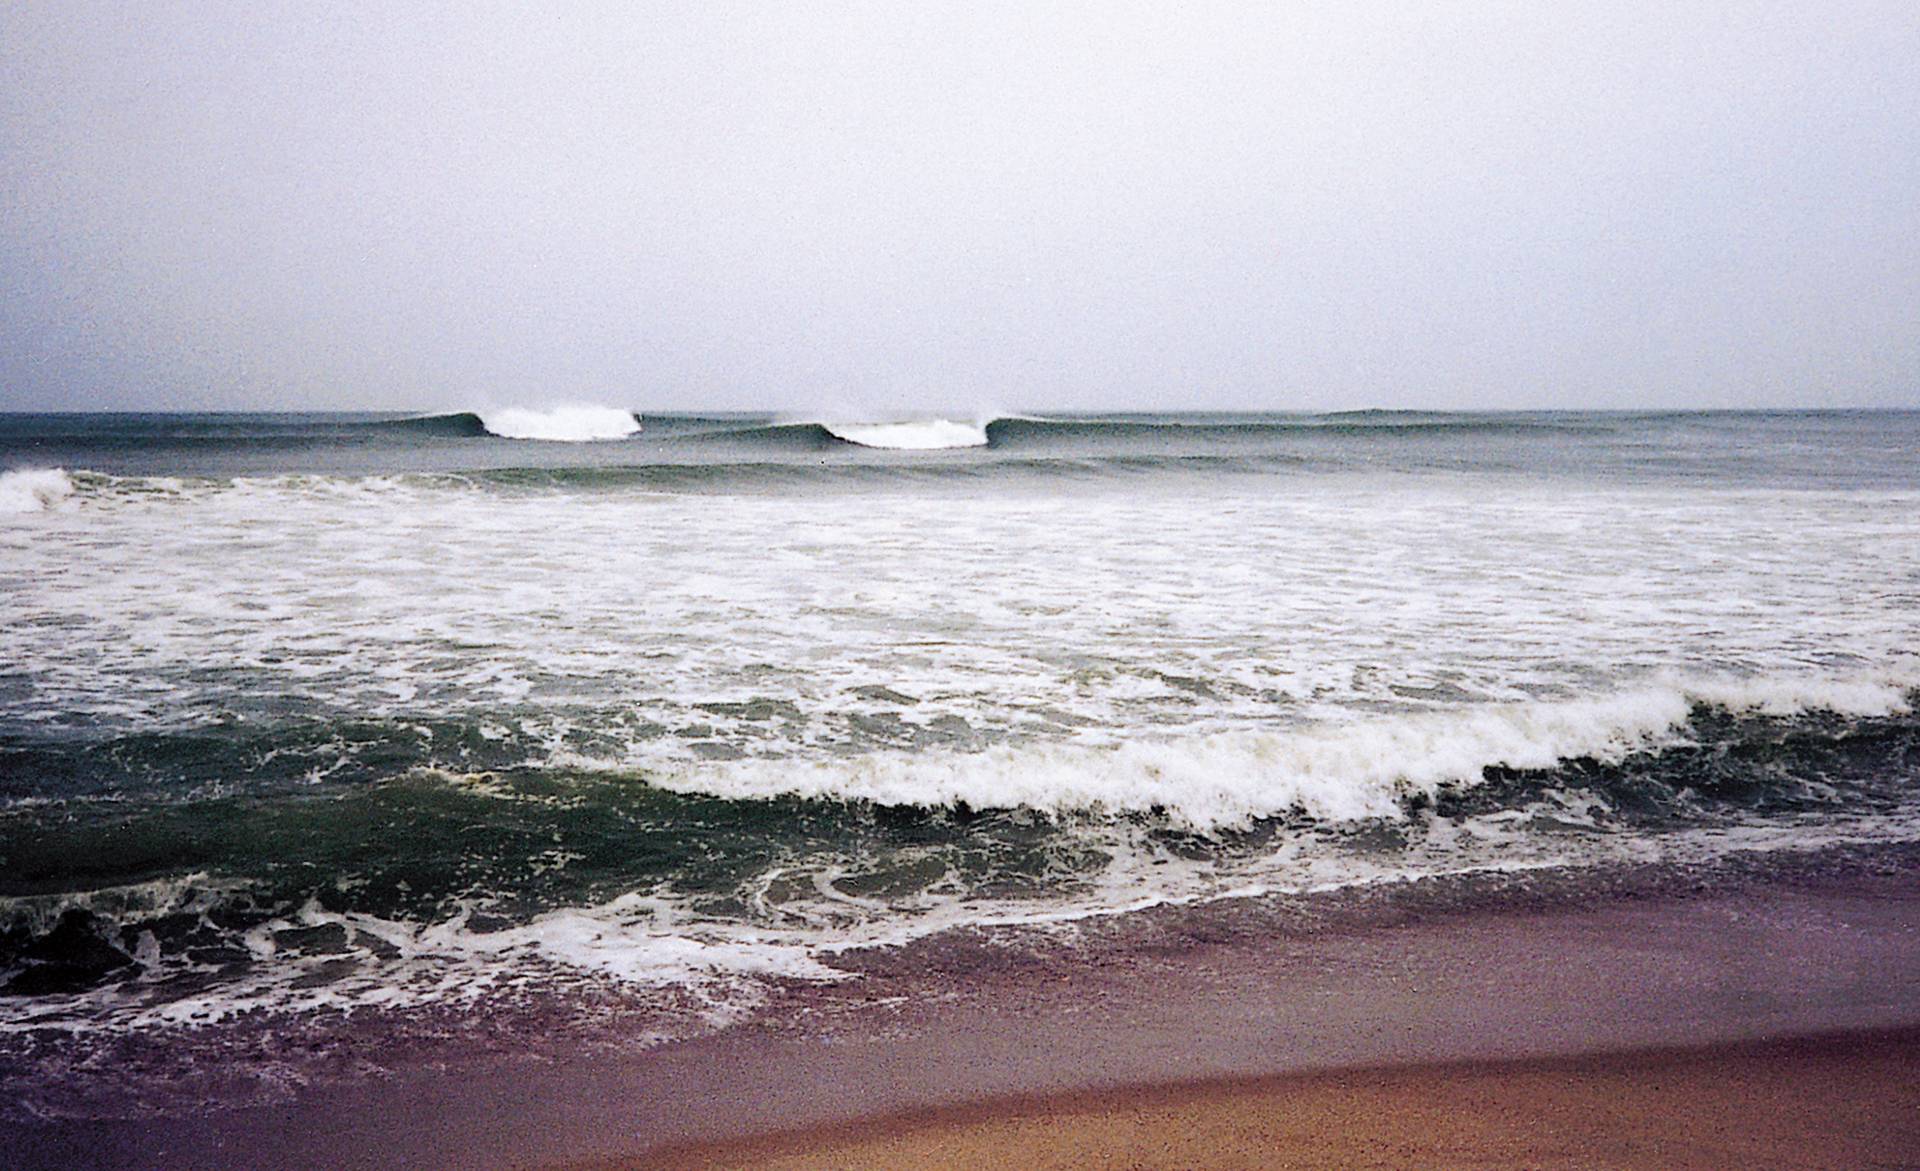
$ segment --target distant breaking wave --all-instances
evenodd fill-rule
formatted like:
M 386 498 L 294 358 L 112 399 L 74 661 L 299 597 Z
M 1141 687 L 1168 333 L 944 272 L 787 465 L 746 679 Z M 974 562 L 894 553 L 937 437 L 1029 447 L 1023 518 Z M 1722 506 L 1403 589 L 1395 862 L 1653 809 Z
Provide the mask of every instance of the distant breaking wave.
M 543 409 L 512 407 L 403 416 L 264 415 L 240 417 L 183 415 L 80 423 L 55 416 L 31 422 L 30 437 L 43 443 L 79 443 L 120 453 L 148 448 L 317 450 L 330 443 L 428 444 L 435 441 L 495 438 L 567 442 L 615 441 L 642 432 L 664 441 L 823 451 L 850 447 L 898 451 L 934 451 L 986 447 L 1043 454 L 1067 448 L 1082 452 L 1126 448 L 1143 453 L 1229 442 L 1240 451 L 1263 442 L 1348 437 L 1421 440 L 1451 435 L 1606 434 L 1617 428 L 1618 420 L 1545 414 L 1521 415 L 1382 413 L 1151 416 L 1135 415 L 1041 417 L 1017 414 L 853 420 L 808 419 L 763 415 L 640 414 L 607 406 L 572 405 Z
M 747 442 L 785 443 L 797 440 L 828 447 L 838 443 L 889 450 L 940 450 L 975 447 L 1012 448 L 1061 442 L 1101 446 L 1146 442 L 1179 443 L 1327 435 L 1415 436 L 1438 433 L 1530 433 L 1592 430 L 1560 421 L 1469 416 L 1368 413 L 1346 413 L 1325 415 L 1171 418 L 1139 417 L 1050 417 L 1007 415 L 964 421 L 937 417 L 889 422 L 777 422 L 707 430 L 702 437 Z
M 990 442 L 986 423 L 962 422 L 936 418 L 932 419 L 885 423 L 826 423 L 820 424 L 829 434 L 843 441 L 867 447 L 902 450 L 929 450 L 987 446 Z
M 1435 431 L 1456 432 L 1549 431 L 1571 429 L 1559 424 L 1539 421 L 1440 416 L 1414 413 L 1349 412 L 1316 416 L 1173 419 L 1128 417 L 1044 417 L 1007 414 L 970 422 L 940 418 L 868 423 L 823 422 L 796 426 L 817 427 L 832 439 L 865 447 L 898 450 L 934 450 L 989 446 L 1000 448 L 1062 440 L 1084 443 L 1137 442 L 1143 439 L 1186 441 L 1312 434 L 1416 434 Z
M 565 406 L 544 410 L 512 407 L 476 412 L 455 412 L 341 425 L 343 430 L 429 437 L 463 438 L 494 437 L 511 439 L 568 442 L 587 442 L 622 439 L 642 431 L 642 425 L 636 415 L 623 409 L 594 406 Z
M 896 451 L 931 451 L 985 447 L 993 442 L 990 430 L 999 420 L 961 421 L 939 418 L 884 422 L 860 422 L 703 420 L 697 430 L 663 432 L 663 437 L 742 446 L 794 450 L 829 450 L 849 446 Z
M 1292 471 L 1598 472 L 1679 482 L 1705 476 L 1724 483 L 1914 487 L 1912 466 L 1891 446 L 1858 448 L 1870 466 L 1798 454 L 1778 460 L 1737 439 L 1802 426 L 1791 417 L 1640 416 L 1568 412 L 1427 414 L 1408 412 L 1031 416 L 990 412 L 866 417 L 783 417 L 763 412 L 642 414 L 609 407 L 578 405 L 547 410 L 518 407 L 421 415 L 343 414 L 111 416 L 16 416 L 0 421 L 0 448 L 19 452 L 13 459 L 72 468 L 78 496 L 118 495 L 124 484 L 97 483 L 79 469 L 121 477 L 249 478 L 276 475 L 461 475 L 471 484 L 694 487 L 960 479 L 1000 476 L 1113 477 L 1156 472 L 1258 474 Z M 24 472 L 10 480 L 0 511 L 25 515 L 65 510 L 59 481 L 41 477 L 31 492 Z M 1839 415 L 1810 417 L 1809 427 L 1859 426 Z
M 555 407 L 544 411 L 524 408 L 510 408 L 481 412 L 477 416 L 487 432 L 504 438 L 567 442 L 583 442 L 621 439 L 639 432 L 642 424 L 631 412 L 618 408 L 576 405 Z

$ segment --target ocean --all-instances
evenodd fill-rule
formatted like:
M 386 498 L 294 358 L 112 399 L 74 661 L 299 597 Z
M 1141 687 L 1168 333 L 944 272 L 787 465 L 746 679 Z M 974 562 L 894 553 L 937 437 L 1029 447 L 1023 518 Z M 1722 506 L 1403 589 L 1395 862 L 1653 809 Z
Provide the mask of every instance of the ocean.
M 1920 844 L 1920 411 L 1411 413 L 932 417 L 831 423 L 763 415 L 659 415 L 587 407 L 430 415 L 3 415 L 0 426 L 0 1061 L 13 1117 L 126 1117 L 254 1102 L 441 1044 L 518 1045 L 565 1030 L 603 1045 L 648 1046 L 728 1030 L 771 1010 L 778 989 L 860 981 L 860 964 L 932 938 L 1072 943 L 1168 907 L 1299 899 L 1471 877 L 1604 890 L 1626 871 L 1694 883 L 1722 868 L 1797 867 Z

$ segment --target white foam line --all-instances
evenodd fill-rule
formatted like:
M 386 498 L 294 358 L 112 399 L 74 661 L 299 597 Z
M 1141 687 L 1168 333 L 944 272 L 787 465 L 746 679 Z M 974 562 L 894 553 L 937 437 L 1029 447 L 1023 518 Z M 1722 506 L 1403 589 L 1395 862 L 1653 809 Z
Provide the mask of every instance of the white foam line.
M 887 806 L 1029 808 L 1055 814 L 1159 811 L 1183 827 L 1207 831 L 1293 811 L 1330 823 L 1399 815 L 1406 798 L 1479 783 L 1488 768 L 1546 769 L 1573 758 L 1615 762 L 1635 751 L 1684 742 L 1684 725 L 1696 703 L 1777 716 L 1822 709 L 1859 717 L 1907 711 L 1904 683 L 1872 679 L 1729 679 L 1662 683 L 1598 699 L 1505 703 L 1315 724 L 1277 731 L 1238 731 L 1163 740 L 1133 740 L 1114 746 L 1035 744 L 939 754 L 882 752 L 847 760 L 752 760 L 686 769 L 654 778 L 663 789 L 732 799 L 805 798 L 867 801 Z

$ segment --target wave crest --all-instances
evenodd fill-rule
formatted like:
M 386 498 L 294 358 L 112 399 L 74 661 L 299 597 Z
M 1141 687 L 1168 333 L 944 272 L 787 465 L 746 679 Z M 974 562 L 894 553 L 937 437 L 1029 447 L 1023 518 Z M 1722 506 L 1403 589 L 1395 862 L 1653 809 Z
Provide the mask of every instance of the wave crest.
M 72 480 L 62 468 L 46 469 L 14 469 L 0 473 L 0 513 L 18 514 L 46 511 L 73 495 L 75 488 Z
M 885 806 L 966 806 L 977 809 L 1028 808 L 1047 813 L 1157 813 L 1185 828 L 1207 832 L 1295 812 L 1326 823 L 1403 817 L 1407 800 L 1481 784 L 1490 769 L 1545 770 L 1579 759 L 1615 764 L 1633 753 L 1689 743 L 1687 724 L 1699 706 L 1776 717 L 1818 711 L 1856 717 L 1901 714 L 1911 709 L 1903 686 L 1878 681 L 1754 680 L 1661 685 L 1592 700 L 1530 701 L 1266 731 L 1239 731 L 1161 741 L 1130 741 L 1113 747 L 1072 744 L 1005 746 L 981 752 L 937 755 L 885 753 L 841 761 L 757 760 L 654 779 L 663 788 L 730 799 L 789 797 L 863 801 Z
M 567 405 L 544 410 L 513 407 L 477 412 L 487 432 L 503 438 L 567 442 L 585 442 L 621 439 L 640 432 L 641 424 L 631 412 L 618 408 L 584 405 Z
M 926 419 L 888 423 L 819 423 L 834 438 L 861 446 L 899 450 L 934 450 L 986 446 L 990 442 L 985 422 L 966 422 L 942 419 Z

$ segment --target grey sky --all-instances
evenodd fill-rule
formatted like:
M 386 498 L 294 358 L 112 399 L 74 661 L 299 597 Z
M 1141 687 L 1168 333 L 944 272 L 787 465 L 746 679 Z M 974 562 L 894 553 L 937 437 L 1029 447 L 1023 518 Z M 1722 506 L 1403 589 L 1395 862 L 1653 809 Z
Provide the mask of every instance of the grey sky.
M 885 411 L 934 406 L 1331 408 L 1364 406 L 1913 405 L 1920 402 L 1920 11 L 1912 3 L 1649 4 L 735 5 L 227 4 L 15 3 L 0 9 L 0 408 L 431 408 L 574 400 L 638 407 Z

